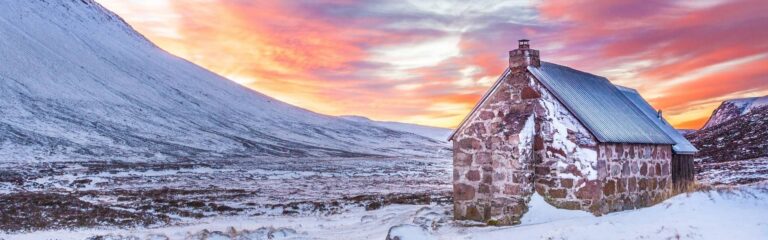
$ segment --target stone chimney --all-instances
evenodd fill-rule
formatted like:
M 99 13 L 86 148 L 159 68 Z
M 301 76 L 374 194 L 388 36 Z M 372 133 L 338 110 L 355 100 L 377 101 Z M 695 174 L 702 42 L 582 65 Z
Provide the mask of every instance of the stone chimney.
M 525 39 L 518 40 L 518 49 L 513 50 L 509 52 L 509 65 L 510 69 L 514 70 L 522 68 L 526 68 L 528 66 L 541 67 L 539 55 L 539 51 L 534 49 L 530 49 L 529 40 Z

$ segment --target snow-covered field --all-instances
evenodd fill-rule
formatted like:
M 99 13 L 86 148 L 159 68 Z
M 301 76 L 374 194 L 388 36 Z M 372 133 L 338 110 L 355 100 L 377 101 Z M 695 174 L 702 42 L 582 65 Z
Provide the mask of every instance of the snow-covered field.
M 765 182 L 734 186 L 724 185 L 709 190 L 680 195 L 650 208 L 621 212 L 595 217 L 584 212 L 554 209 L 538 197 L 534 197 L 530 211 L 519 226 L 503 227 L 490 227 L 471 222 L 452 221 L 450 195 L 450 161 L 446 159 L 369 158 L 351 159 L 326 159 L 264 158 L 202 163 L 194 162 L 136 163 L 102 162 L 63 163 L 30 165 L 4 165 L 0 201 L 3 214 L 0 219 L 3 229 L 14 231 L 0 234 L 0 239 L 83 239 L 100 236 L 104 239 L 385 239 L 391 230 L 393 235 L 405 234 L 412 239 L 560 239 L 764 239 L 768 234 L 768 187 Z M 49 207 L 31 206 L 23 203 L 31 203 Z M 20 211 L 29 211 L 37 214 L 25 214 Z M 46 220 L 49 226 L 39 225 Z
M 595 217 L 582 212 L 554 209 L 541 200 L 533 200 L 531 212 L 520 226 L 502 227 L 463 226 L 462 223 L 451 221 L 450 205 L 390 205 L 377 210 L 367 211 L 361 208 L 350 210 L 346 213 L 326 216 L 242 216 L 209 218 L 195 223 L 154 228 L 124 229 L 105 228 L 95 229 L 44 231 L 21 235 L 0 235 L 8 239 L 83 239 L 97 235 L 112 239 L 180 239 L 385 239 L 391 229 L 393 235 L 402 234 L 403 239 L 765 239 L 768 235 L 768 191 L 765 185 L 753 185 L 729 189 L 722 189 L 677 196 L 653 207 L 639 210 L 619 212 L 600 217 Z

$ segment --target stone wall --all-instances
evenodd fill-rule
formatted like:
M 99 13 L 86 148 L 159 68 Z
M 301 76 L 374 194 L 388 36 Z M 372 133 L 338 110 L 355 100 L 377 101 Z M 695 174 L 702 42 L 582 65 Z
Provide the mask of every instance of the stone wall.
M 499 224 L 514 224 L 527 210 L 526 204 L 533 192 L 531 159 L 534 128 L 533 110 L 539 96 L 527 87 L 532 81 L 524 71 L 519 69 L 501 77 L 502 81 L 495 91 L 490 94 L 486 103 L 482 104 L 468 120 L 453 138 L 454 148 L 454 214 L 456 219 L 464 219 L 482 221 L 496 220 Z
M 671 157 L 671 145 L 597 143 L 597 140 L 559 100 L 535 80 L 532 86 L 541 96 L 540 100 L 535 109 L 537 134 L 534 145 L 534 179 L 536 192 L 543 196 L 548 203 L 560 208 L 585 210 L 600 215 L 610 212 L 649 206 L 669 197 L 672 193 L 670 169 Z
M 629 144 L 615 144 L 601 143 L 545 88 L 523 68 L 512 68 L 509 73 L 503 76 L 500 84 L 467 120 L 452 139 L 454 144 L 454 218 L 505 224 L 517 224 L 527 209 L 527 203 L 535 190 L 548 202 L 559 208 L 580 209 L 599 215 L 610 212 L 652 205 L 670 196 L 672 192 L 670 171 L 671 145 Z
M 553 169 L 548 174 L 537 168 L 535 180 L 537 192 L 543 196 L 552 205 L 560 208 L 585 210 L 599 216 L 606 213 L 651 206 L 672 196 L 672 183 L 670 170 L 671 156 L 671 146 L 665 145 L 613 143 L 599 143 L 598 148 L 598 155 L 596 167 L 597 173 L 597 180 L 579 176 L 577 171 L 558 172 Z M 572 166 L 565 169 L 573 169 Z M 574 179 L 573 175 L 577 175 Z

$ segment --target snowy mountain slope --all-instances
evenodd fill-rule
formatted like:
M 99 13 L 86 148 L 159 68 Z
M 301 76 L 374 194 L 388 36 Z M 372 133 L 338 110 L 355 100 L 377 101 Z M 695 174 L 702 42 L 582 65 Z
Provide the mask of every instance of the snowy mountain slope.
M 719 107 L 713 111 L 713 113 L 710 118 L 702 129 L 709 128 L 722 123 L 736 117 L 749 113 L 753 109 L 761 107 L 768 106 L 768 96 L 764 96 L 762 97 L 745 98 L 728 100 L 721 103 Z
M 768 124 L 768 106 L 752 108 L 748 113 L 727 120 L 711 127 L 700 130 L 685 136 L 700 150 L 697 157 L 706 162 L 721 162 L 768 157 Z
M 446 140 L 450 134 L 452 130 L 451 129 L 435 127 L 426 126 L 415 124 L 411 124 L 398 122 L 386 121 L 375 121 L 365 117 L 361 116 L 347 115 L 349 116 L 340 116 L 340 117 L 348 120 L 366 124 L 369 124 L 390 129 L 397 131 L 407 132 L 431 138 L 435 140 L 444 142 L 448 145 L 450 143 Z
M 373 155 L 396 156 L 406 155 L 431 156 L 444 150 L 444 143 L 413 134 L 314 113 L 276 100 L 248 89 L 160 49 L 136 32 L 117 16 L 91 0 L 71 0 L 53 1 L 35 0 L 31 1 L 6 1 L 0 9 L 0 126 L 0 160 L 8 161 L 86 159 L 138 159 L 195 158 L 199 159 L 262 155 L 269 156 L 366 156 Z

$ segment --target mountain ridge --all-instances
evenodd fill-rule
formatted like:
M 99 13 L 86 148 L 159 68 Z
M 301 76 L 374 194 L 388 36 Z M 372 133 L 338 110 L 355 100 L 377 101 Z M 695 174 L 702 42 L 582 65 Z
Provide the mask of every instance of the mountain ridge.
M 350 115 L 338 116 L 347 120 L 371 124 L 381 127 L 387 128 L 398 131 L 408 132 L 427 137 L 439 141 L 444 142 L 448 144 L 446 140 L 451 133 L 453 129 L 445 128 L 428 126 L 422 125 L 391 121 L 383 121 L 373 120 L 369 118 L 364 116 Z
M 92 0 L 71 0 L 67 1 L 17 1 L 0 9 L 0 73 L 0 147 L 0 161 L 95 159 L 167 159 L 190 158 L 198 159 L 261 156 L 305 157 L 320 156 L 350 157 L 355 156 L 434 156 L 442 153 L 446 144 L 418 135 L 316 113 L 277 100 L 244 87 L 159 48 L 133 29 L 118 16 Z
M 728 100 L 724 101 L 714 110 L 712 114 L 708 120 L 702 128 L 703 129 L 709 128 L 729 120 L 730 119 L 749 113 L 752 109 L 757 108 L 764 106 L 768 106 L 768 96 L 764 96 L 762 97 L 756 97 L 733 99 Z
M 761 106 L 753 108 L 748 112 L 742 115 L 728 119 L 716 125 L 697 131 L 686 136 L 700 151 L 696 156 L 704 162 L 725 162 L 751 159 L 755 159 L 768 156 L 768 114 L 768 106 Z

